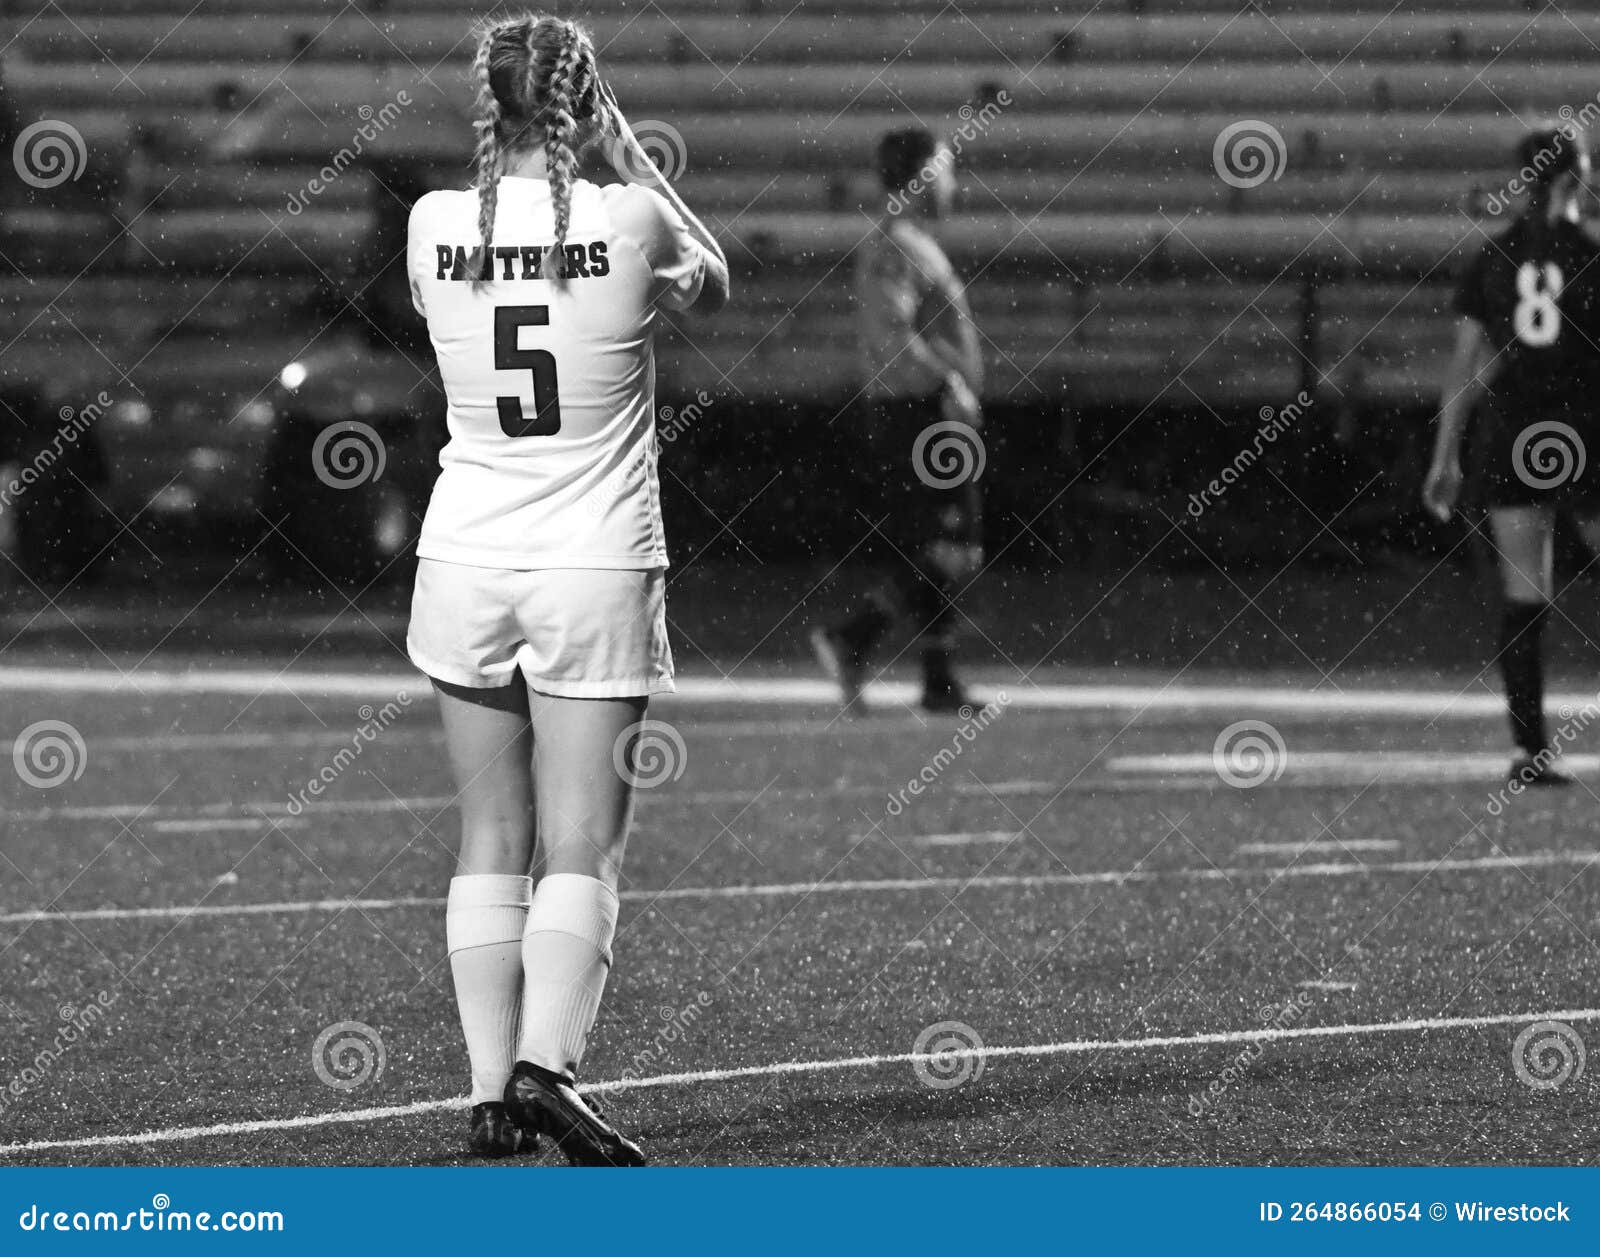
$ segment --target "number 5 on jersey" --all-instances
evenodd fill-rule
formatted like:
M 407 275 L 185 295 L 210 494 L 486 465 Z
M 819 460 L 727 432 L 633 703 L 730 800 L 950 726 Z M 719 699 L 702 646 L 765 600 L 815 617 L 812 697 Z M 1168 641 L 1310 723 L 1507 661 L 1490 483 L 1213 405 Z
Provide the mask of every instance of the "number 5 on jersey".
M 1541 348 L 1554 344 L 1561 332 L 1561 316 L 1557 301 L 1563 289 L 1563 275 L 1560 267 L 1552 263 L 1523 262 L 1518 269 L 1516 282 L 1518 299 L 1513 315 L 1513 328 L 1519 340 L 1530 347 Z
M 496 400 L 500 426 L 505 435 L 513 438 L 554 435 L 561 430 L 556 359 L 548 350 L 520 348 L 519 336 L 523 327 L 550 325 L 548 306 L 502 306 L 495 309 L 494 336 L 494 366 L 499 371 L 526 370 L 531 371 L 533 391 L 533 416 L 526 415 L 520 396 L 498 396 Z

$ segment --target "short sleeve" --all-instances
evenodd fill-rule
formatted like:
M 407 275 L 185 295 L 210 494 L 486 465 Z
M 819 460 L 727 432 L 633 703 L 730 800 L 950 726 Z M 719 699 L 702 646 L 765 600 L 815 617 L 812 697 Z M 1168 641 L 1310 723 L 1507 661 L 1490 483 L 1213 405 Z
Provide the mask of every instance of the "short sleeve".
M 1489 253 L 1489 246 L 1479 250 L 1470 261 L 1455 292 L 1452 303 L 1453 309 L 1459 314 L 1483 324 L 1487 322 L 1488 309 L 1485 291 L 1485 278 Z
M 704 283 L 707 261 L 705 250 L 693 237 L 681 216 L 665 198 L 651 189 L 638 185 L 614 185 L 609 207 L 616 229 L 640 249 L 655 281 L 654 298 L 669 310 L 680 311 L 687 309 L 698 299 Z

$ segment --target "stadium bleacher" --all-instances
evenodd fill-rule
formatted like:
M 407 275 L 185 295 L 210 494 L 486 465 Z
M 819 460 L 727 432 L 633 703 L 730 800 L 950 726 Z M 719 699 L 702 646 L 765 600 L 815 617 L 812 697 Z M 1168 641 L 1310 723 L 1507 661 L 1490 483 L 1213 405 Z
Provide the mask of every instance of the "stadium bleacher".
M 683 193 L 726 232 L 740 283 L 731 311 L 662 347 L 663 375 L 681 387 L 705 376 L 746 396 L 841 396 L 851 376 L 846 263 L 878 199 L 868 171 L 873 140 L 887 126 L 919 119 L 948 132 L 962 127 L 959 213 L 943 230 L 989 342 L 992 395 L 1141 404 L 1181 383 L 1201 401 L 1279 399 L 1361 357 L 1361 385 L 1385 404 L 1421 404 L 1449 339 L 1445 297 L 1460 255 L 1494 228 L 1484 201 L 1506 183 L 1513 140 L 1537 119 L 1596 106 L 1600 5 L 1537 6 L 1490 0 L 1397 7 L 1325 0 L 1240 6 L 1215 0 L 1034 5 L 1005 0 L 718 4 L 599 1 L 581 7 L 630 116 L 667 122 L 684 137 Z M 24 271 L 79 278 L 69 289 L 2 278 L 9 358 L 89 383 L 123 358 L 152 309 L 170 326 L 242 292 L 214 281 L 248 276 L 257 347 L 304 339 L 293 313 L 309 282 L 345 271 L 371 227 L 374 192 L 366 158 L 413 158 L 436 186 L 466 180 L 469 29 L 460 7 L 435 0 L 286 0 L 269 8 L 243 0 L 101 0 L 90 14 L 69 8 L 14 14 L 2 70 L 17 120 L 63 119 L 86 139 L 87 177 L 7 205 L 4 252 Z M 1256 187 L 1233 187 L 1215 170 L 1217 136 L 1239 120 L 1265 121 L 1283 138 L 1282 170 Z M 357 160 L 311 197 L 304 190 L 375 115 L 385 120 Z M 974 113 L 1003 90 L 1009 103 Z

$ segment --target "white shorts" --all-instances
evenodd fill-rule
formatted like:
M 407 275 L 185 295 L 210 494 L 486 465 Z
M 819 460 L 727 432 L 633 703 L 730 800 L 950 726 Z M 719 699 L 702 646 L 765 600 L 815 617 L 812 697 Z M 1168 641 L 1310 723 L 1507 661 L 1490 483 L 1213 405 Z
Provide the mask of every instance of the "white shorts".
M 663 570 L 548 569 L 518 570 L 478 567 L 422 558 L 418 564 L 407 642 L 409 659 L 431 678 L 469 688 L 488 689 L 511 685 L 518 669 L 532 690 L 559 697 L 590 698 L 638 697 L 674 690 L 674 667 L 666 632 Z

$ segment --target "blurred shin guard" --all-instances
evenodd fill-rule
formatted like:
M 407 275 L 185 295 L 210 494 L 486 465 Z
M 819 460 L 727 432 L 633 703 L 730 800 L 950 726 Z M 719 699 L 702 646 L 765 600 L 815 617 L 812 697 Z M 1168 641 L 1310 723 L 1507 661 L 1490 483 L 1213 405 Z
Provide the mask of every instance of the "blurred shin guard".
M 1507 605 L 1503 614 L 1498 661 L 1504 682 L 1513 741 L 1518 748 L 1529 755 L 1537 755 L 1548 748 L 1548 740 L 1544 717 L 1543 631 L 1549 608 L 1546 602 L 1523 603 L 1513 602 Z
M 619 902 L 615 891 L 599 879 L 577 874 L 548 874 L 538 883 L 528 915 L 522 949 L 524 984 L 521 1030 L 518 1058 L 575 1079 L 584 1054 L 587 1037 L 597 1017 L 610 966 Z
M 451 879 L 446 909 L 446 937 L 460 1018 L 471 1064 L 473 1104 L 500 1100 L 513 1066 L 522 996 L 522 945 L 532 892 L 531 878 L 514 875 L 464 875 Z

